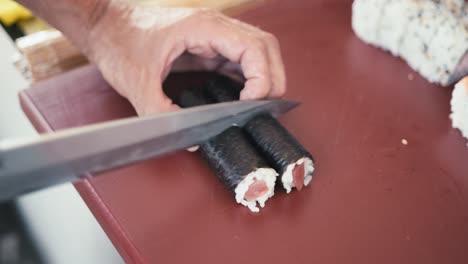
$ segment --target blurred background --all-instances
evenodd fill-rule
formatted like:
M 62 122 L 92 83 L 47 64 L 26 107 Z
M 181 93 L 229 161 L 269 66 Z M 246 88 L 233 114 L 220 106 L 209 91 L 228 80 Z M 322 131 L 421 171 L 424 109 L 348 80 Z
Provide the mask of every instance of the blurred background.
M 71 184 L 66 184 L 47 190 L 31 194 L 10 202 L 0 203 L 0 264 L 57 263 L 123 263 L 121 258 L 79 195 Z M 0 92 L 0 140 L 8 140 L 12 138 L 33 137 L 37 134 L 20 109 L 17 94 L 19 90 L 27 88 L 32 81 L 31 74 L 25 71 L 24 65 L 19 68 L 15 66 L 22 58 L 15 42 L 22 38 L 26 38 L 32 34 L 48 29 L 47 25 L 38 19 L 33 18 L 28 11 L 12 1 L 0 0 L 0 19 L 2 27 L 0 29 L 0 77 L 1 81 Z M 38 57 L 37 64 L 42 59 Z M 43 60 L 48 60 L 46 55 Z

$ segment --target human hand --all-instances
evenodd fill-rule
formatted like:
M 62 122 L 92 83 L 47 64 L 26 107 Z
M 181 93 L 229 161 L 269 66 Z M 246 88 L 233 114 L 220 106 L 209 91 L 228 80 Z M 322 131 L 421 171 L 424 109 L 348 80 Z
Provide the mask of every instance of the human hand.
M 225 16 L 217 11 L 204 9 L 166 8 L 145 7 L 132 5 L 116 5 L 111 3 L 104 15 L 95 25 L 88 37 L 86 52 L 92 61 L 98 65 L 104 77 L 119 93 L 130 101 L 140 115 L 174 110 L 178 108 L 163 92 L 162 83 L 172 69 L 177 70 L 217 70 L 229 75 L 242 73 L 245 80 L 245 86 L 241 93 L 241 100 L 258 99 L 268 97 L 280 97 L 285 93 L 286 79 L 278 41 L 274 36 L 255 27 Z

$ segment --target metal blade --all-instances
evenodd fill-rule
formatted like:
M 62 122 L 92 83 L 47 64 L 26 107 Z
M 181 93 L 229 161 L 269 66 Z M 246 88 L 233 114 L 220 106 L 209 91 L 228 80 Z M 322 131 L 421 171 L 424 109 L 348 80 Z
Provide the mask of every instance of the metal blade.
M 8 199 L 21 194 L 65 182 L 74 181 L 87 172 L 100 172 L 165 154 L 199 144 L 218 134 L 233 124 L 241 126 L 253 116 L 262 112 L 269 112 L 275 117 L 297 106 L 297 102 L 281 100 L 265 100 L 263 101 L 240 101 L 195 107 L 174 112 L 145 117 L 135 117 L 48 134 L 36 140 L 2 150 L 0 148 L 0 200 Z

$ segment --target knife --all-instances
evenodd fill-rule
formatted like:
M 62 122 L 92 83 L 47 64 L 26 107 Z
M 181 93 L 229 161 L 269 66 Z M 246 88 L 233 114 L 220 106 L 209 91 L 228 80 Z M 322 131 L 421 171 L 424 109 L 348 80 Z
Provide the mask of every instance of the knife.
M 135 117 L 64 130 L 44 135 L 38 138 L 10 146 L 0 148 L 0 201 L 14 198 L 19 195 L 67 182 L 74 182 L 93 173 L 105 171 L 163 155 L 199 144 L 222 132 L 230 126 L 235 125 L 241 126 L 256 114 L 267 112 L 276 117 L 288 111 L 297 106 L 298 102 L 282 100 L 259 100 L 257 101 L 237 101 L 194 107 L 166 113 L 143 117 Z

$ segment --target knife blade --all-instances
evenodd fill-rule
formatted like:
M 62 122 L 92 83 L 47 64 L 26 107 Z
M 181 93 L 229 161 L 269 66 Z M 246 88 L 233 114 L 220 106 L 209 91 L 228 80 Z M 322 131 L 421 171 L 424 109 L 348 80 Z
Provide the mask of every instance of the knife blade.
M 220 133 L 231 125 L 241 126 L 255 115 L 266 111 L 276 117 L 296 107 L 299 103 L 285 100 L 260 100 L 258 101 L 238 101 L 195 107 L 172 112 L 143 117 L 134 117 L 50 133 L 29 141 L 0 149 L 0 200 L 10 199 L 23 194 L 66 182 L 74 182 L 91 173 L 101 172 L 156 157 L 199 144 Z

